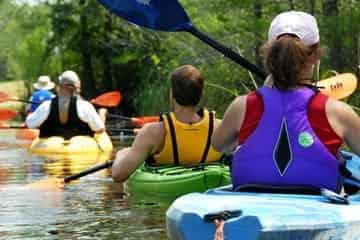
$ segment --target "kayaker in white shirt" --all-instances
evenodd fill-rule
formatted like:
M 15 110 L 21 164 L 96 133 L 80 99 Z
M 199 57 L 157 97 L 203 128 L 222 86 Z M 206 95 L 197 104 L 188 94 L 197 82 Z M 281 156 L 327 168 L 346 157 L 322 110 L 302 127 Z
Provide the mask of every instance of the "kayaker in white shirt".
M 59 83 L 58 94 L 54 99 L 44 102 L 32 113 L 26 118 L 26 125 L 30 128 L 40 128 L 40 137 L 59 136 L 63 136 L 66 138 L 70 138 L 77 135 L 93 135 L 93 133 L 99 133 L 104 131 L 105 127 L 103 122 L 91 103 L 82 99 L 79 95 L 81 87 L 81 83 L 79 77 L 75 72 L 69 70 L 62 73 L 59 78 Z

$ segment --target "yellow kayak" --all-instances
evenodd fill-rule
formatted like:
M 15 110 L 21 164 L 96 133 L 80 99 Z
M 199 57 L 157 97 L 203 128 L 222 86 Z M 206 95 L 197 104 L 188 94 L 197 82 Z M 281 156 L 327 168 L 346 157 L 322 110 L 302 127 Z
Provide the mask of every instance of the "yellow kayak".
M 58 177 L 63 177 L 71 175 L 76 174 L 84 170 L 94 166 L 97 164 L 104 162 L 110 159 L 112 154 L 111 152 L 98 152 L 100 153 L 78 154 L 41 154 L 41 156 L 45 156 L 46 158 L 43 166 L 47 174 L 51 176 Z
M 40 154 L 83 154 L 105 152 L 110 152 L 113 150 L 113 146 L 110 137 L 104 132 L 100 134 L 95 134 L 95 137 L 85 136 L 76 136 L 66 141 L 63 137 L 55 136 L 47 138 L 36 138 L 32 143 L 29 150 L 33 153 Z

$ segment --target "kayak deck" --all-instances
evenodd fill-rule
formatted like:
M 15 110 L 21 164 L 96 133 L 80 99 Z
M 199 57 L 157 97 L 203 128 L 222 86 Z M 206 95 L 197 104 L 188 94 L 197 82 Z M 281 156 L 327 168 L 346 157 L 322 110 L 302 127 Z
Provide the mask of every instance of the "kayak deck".
M 36 138 L 32 143 L 29 149 L 31 153 L 42 154 L 85 154 L 103 152 L 111 152 L 113 148 L 112 143 L 108 135 L 105 132 L 100 134 L 95 134 L 95 137 L 85 136 L 76 136 L 66 141 L 63 137 L 55 136 L 47 138 Z
M 350 204 L 346 205 L 330 203 L 324 196 L 311 195 L 277 194 L 238 192 L 234 192 L 219 190 L 212 190 L 205 194 L 195 193 L 186 195 L 176 200 L 172 205 L 167 212 L 167 226 L 168 234 L 170 239 L 210 239 L 214 236 L 215 230 L 215 226 L 213 222 L 205 222 L 203 217 L 207 214 L 225 211 L 241 211 L 241 215 L 230 219 L 225 222 L 224 233 L 227 239 L 266 240 L 270 239 L 277 240 L 283 239 L 320 240 L 336 239 L 351 240 L 360 239 L 360 229 L 357 227 L 360 223 L 360 195 L 350 197 Z
M 179 196 L 192 192 L 203 192 L 211 188 L 222 186 L 229 184 L 230 180 L 229 168 L 222 164 L 213 164 L 209 165 L 201 165 L 189 167 L 183 166 L 168 166 L 150 167 L 144 165 L 135 172 L 126 182 L 126 190 L 132 195 L 140 195 L 153 196 L 166 199 L 174 199 Z
M 214 239 L 215 223 L 203 220 L 210 214 L 228 212 L 242 213 L 233 216 L 225 221 L 224 228 L 224 239 L 270 240 L 360 240 L 360 234 L 360 192 L 347 198 L 322 190 L 322 195 L 312 195 L 281 193 L 239 192 L 230 191 L 231 187 L 210 190 L 206 193 L 192 193 L 181 197 L 174 201 L 166 213 L 167 230 L 169 239 Z M 354 154 L 342 151 L 342 155 L 346 160 L 346 168 L 351 172 L 353 177 L 360 179 L 360 157 Z

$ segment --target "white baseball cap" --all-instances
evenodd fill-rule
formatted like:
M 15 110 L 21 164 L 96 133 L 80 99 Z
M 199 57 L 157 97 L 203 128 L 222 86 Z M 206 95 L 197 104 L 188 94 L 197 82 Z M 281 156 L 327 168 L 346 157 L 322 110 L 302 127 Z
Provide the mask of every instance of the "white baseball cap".
M 268 41 L 270 42 L 276 40 L 280 36 L 284 34 L 292 34 L 296 36 L 307 46 L 311 46 L 319 42 L 320 39 L 318 26 L 315 17 L 307 13 L 298 11 L 290 11 L 279 14 L 275 17 L 272 22 L 269 29 L 268 36 Z
M 59 77 L 59 84 L 62 85 L 71 85 L 75 87 L 75 88 L 79 86 L 80 86 L 80 80 L 78 76 L 74 71 L 68 70 L 66 71 L 64 71 Z
M 40 90 L 50 90 L 54 88 L 55 87 L 55 83 L 51 81 L 50 77 L 44 75 L 39 77 L 37 82 L 33 84 L 34 88 Z

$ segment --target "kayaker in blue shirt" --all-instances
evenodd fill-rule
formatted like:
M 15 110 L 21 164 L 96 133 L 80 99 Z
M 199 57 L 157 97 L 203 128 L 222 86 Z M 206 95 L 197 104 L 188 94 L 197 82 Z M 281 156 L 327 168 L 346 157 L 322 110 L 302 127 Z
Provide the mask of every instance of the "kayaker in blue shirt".
M 159 122 L 149 123 L 142 127 L 133 142 L 131 147 L 122 149 L 117 153 L 115 162 L 112 167 L 112 176 L 115 182 L 124 182 L 145 160 L 148 164 L 157 165 L 191 165 L 208 162 L 214 162 L 220 160 L 222 154 L 216 151 L 210 146 L 212 133 L 213 129 L 217 126 L 217 121 L 213 113 L 205 110 L 199 112 L 197 107 L 202 96 L 204 81 L 202 75 L 198 69 L 191 65 L 183 65 L 174 70 L 170 76 L 172 88 L 170 93 L 172 112 L 162 115 L 163 120 Z
M 55 83 L 51 81 L 50 77 L 48 76 L 40 76 L 37 82 L 33 84 L 35 91 L 30 98 L 29 101 L 32 102 L 28 107 L 28 111 L 26 111 L 30 113 L 33 112 L 39 107 L 41 103 L 47 100 L 51 100 L 55 95 L 54 94 L 51 90 L 53 90 L 55 86 Z
M 315 130 L 321 128 L 330 129 L 344 142 L 351 148 L 354 153 L 360 154 L 360 119 L 350 106 L 343 102 L 327 98 L 316 106 L 309 103 L 322 94 L 306 86 L 312 83 L 314 65 L 318 64 L 320 55 L 319 32 L 316 20 L 313 16 L 303 12 L 291 11 L 282 13 L 275 17 L 271 24 L 268 34 L 268 43 L 264 46 L 266 66 L 270 74 L 266 82 L 266 86 L 262 87 L 255 92 L 260 98 L 263 110 L 259 120 L 252 128 L 245 139 L 239 144 L 242 132 L 242 127 L 250 113 L 246 111 L 249 95 L 240 96 L 234 100 L 228 108 L 220 125 L 216 130 L 213 137 L 213 146 L 219 151 L 232 150 L 230 146 L 239 145 L 234 153 L 234 158 L 232 164 L 232 181 L 234 189 L 250 186 L 302 187 L 314 189 L 325 188 L 338 192 L 341 188 L 341 176 L 339 168 L 341 163 L 340 157 L 331 153 Z M 309 112 L 313 112 L 320 117 L 324 114 L 329 126 L 316 126 L 309 119 Z M 259 109 L 251 109 L 255 112 Z

